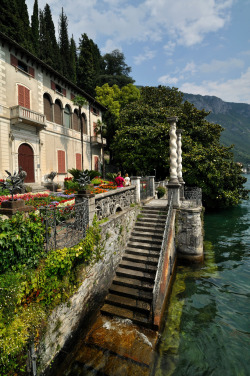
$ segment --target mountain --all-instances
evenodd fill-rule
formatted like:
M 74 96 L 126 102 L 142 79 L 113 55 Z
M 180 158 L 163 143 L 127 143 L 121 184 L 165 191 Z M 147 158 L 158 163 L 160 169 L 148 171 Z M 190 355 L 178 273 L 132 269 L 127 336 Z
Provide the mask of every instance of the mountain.
M 234 145 L 234 149 L 233 149 L 235 161 L 241 162 L 245 165 L 250 163 L 250 105 L 242 103 L 225 102 L 219 98 L 212 96 L 208 96 L 196 95 L 184 93 L 183 99 L 188 101 L 200 110 L 204 109 L 211 112 L 207 117 L 207 120 L 214 123 L 220 124 L 224 129 L 221 135 L 221 143 L 226 146 Z

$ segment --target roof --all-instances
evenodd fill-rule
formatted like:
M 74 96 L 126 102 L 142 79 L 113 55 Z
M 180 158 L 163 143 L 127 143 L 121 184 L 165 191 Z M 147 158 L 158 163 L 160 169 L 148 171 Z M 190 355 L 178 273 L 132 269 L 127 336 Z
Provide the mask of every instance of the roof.
M 0 37 L 3 41 L 2 44 L 4 47 L 4 42 L 8 43 L 11 47 L 15 48 L 16 52 L 18 51 L 25 55 L 31 60 L 35 63 L 40 65 L 43 69 L 47 70 L 50 74 L 57 78 L 57 79 L 62 81 L 71 87 L 81 95 L 87 99 L 91 105 L 93 105 L 104 111 L 108 109 L 107 108 L 97 101 L 91 96 L 72 82 L 55 70 L 50 66 L 34 55 L 26 49 L 9 37 L 0 31 Z

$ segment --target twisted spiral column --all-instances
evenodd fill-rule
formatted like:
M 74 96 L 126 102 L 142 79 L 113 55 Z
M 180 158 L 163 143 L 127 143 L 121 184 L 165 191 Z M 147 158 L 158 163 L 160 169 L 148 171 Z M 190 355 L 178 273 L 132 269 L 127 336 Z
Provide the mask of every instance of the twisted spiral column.
M 181 183 L 183 183 L 182 170 L 182 139 L 181 137 L 182 131 L 183 130 L 179 129 L 176 131 L 177 135 L 177 173 L 178 181 Z
M 176 128 L 176 124 L 177 118 L 175 117 L 167 119 L 170 123 L 170 144 L 169 142 L 170 150 L 170 178 L 169 183 L 178 183 L 177 168 L 178 164 L 177 163 L 177 141 Z

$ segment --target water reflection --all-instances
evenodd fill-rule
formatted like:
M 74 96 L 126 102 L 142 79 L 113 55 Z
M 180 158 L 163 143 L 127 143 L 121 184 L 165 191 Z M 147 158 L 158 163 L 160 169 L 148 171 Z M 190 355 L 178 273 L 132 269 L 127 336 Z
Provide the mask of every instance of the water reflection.
M 221 376 L 245 376 L 250 375 L 249 365 L 250 361 L 250 325 L 249 321 L 250 313 L 249 273 L 250 263 L 250 204 L 248 200 L 238 207 L 216 214 L 205 214 L 205 230 L 206 248 L 204 265 L 197 269 L 182 266 L 178 266 L 176 279 L 170 301 L 169 309 L 166 319 L 166 323 L 158 349 L 153 376 L 202 376 L 206 375 Z M 175 284 L 182 287 L 175 290 Z

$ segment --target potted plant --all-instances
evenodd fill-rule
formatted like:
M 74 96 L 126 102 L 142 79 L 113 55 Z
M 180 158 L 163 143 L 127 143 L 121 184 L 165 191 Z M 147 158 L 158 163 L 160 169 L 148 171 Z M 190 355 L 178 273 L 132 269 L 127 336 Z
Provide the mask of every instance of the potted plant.
M 13 176 L 9 171 L 5 170 L 5 171 L 8 175 L 8 176 L 5 181 L 1 181 L 0 184 L 2 188 L 8 190 L 12 197 L 7 201 L 3 201 L 1 205 L 3 209 L 4 208 L 20 208 L 24 206 L 24 202 L 25 201 L 21 200 L 14 199 L 14 194 L 20 192 L 24 189 L 24 180 L 27 174 L 22 171 L 18 173 L 14 172 Z
M 75 179 L 77 183 L 78 183 L 80 188 L 79 187 L 78 193 L 81 194 L 90 194 L 91 192 L 89 185 L 90 185 L 90 179 L 89 174 L 85 171 L 80 171 L 79 176 L 77 179 Z
M 166 188 L 162 186 L 159 186 L 156 188 L 157 194 L 158 199 L 162 198 L 166 193 Z

